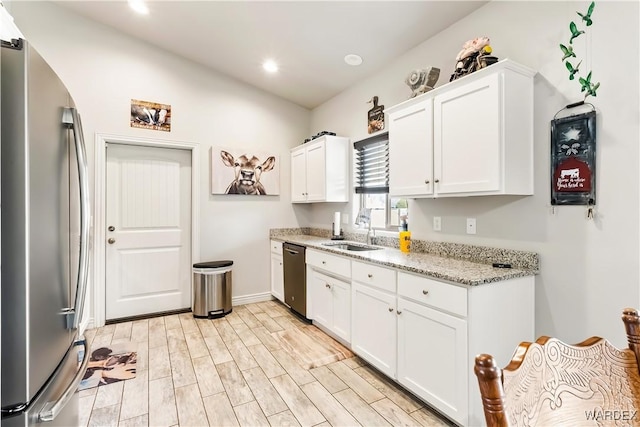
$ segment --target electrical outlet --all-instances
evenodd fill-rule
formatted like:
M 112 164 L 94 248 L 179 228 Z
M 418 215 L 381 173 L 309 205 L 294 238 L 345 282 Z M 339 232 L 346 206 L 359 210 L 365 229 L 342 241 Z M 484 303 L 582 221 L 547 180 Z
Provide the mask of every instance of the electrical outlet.
M 441 231 L 441 217 L 437 216 L 434 216 L 433 219 L 433 231 Z
M 476 219 L 474 218 L 467 218 L 466 223 L 466 230 L 467 234 L 476 234 Z

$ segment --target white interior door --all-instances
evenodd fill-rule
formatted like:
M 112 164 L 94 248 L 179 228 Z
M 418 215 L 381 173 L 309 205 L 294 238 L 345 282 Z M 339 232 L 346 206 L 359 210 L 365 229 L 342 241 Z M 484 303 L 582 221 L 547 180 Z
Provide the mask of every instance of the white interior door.
M 191 306 L 191 152 L 187 150 L 116 144 L 107 144 L 106 216 L 106 320 L 145 314 L 187 308 Z

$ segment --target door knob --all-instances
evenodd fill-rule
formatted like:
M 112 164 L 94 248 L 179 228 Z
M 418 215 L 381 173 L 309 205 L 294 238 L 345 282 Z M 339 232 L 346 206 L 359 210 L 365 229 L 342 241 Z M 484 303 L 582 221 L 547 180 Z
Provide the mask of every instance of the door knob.
M 114 244 L 116 240 L 113 238 L 109 238 L 108 241 L 109 244 Z
M 112 232 L 115 231 L 115 227 L 113 226 L 109 226 L 108 229 L 108 231 Z

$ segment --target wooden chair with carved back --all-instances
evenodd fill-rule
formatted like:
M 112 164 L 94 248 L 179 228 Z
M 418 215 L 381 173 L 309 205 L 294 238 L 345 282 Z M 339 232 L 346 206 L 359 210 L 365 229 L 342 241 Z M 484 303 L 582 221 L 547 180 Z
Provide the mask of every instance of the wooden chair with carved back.
M 475 372 L 478 378 L 486 422 L 489 427 L 524 426 L 640 425 L 640 317 L 635 309 L 626 308 L 622 316 L 628 339 L 628 349 L 618 349 L 601 337 L 592 337 L 576 345 L 568 345 L 557 339 L 543 336 L 534 343 L 522 342 L 507 367 L 499 369 L 491 355 L 483 354 L 477 356 L 475 362 Z

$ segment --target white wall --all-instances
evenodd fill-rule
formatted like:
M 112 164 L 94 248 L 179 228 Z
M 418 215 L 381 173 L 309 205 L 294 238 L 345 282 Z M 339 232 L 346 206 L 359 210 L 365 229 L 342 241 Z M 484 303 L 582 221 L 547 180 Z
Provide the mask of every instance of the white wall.
M 201 148 L 200 213 L 201 260 L 230 259 L 234 261 L 233 298 L 270 292 L 268 227 L 295 227 L 299 226 L 298 214 L 306 222 L 305 213 L 295 213 L 290 202 L 290 181 L 289 148 L 298 144 L 308 135 L 310 112 L 306 109 L 214 72 L 199 65 L 117 32 L 110 28 L 85 19 L 51 2 L 12 2 L 11 12 L 25 36 L 57 72 L 70 91 L 82 116 L 90 162 L 94 157 L 94 133 L 101 133 L 199 143 Z M 280 196 L 210 196 L 209 173 L 209 148 L 214 145 L 272 151 L 280 156 Z M 129 124 L 131 98 L 172 104 L 172 128 L 170 133 L 131 128 Z
M 490 3 L 408 52 L 375 75 L 335 97 L 312 111 L 311 133 L 328 129 L 358 139 L 366 136 L 366 113 L 371 105 L 364 103 L 375 94 L 386 107 L 405 101 L 410 92 L 403 80 L 412 69 L 430 66 L 440 67 L 441 73 L 438 86 L 447 83 L 455 64 L 455 56 L 467 39 L 483 35 L 489 36 L 496 56 L 517 61 L 538 71 L 535 81 L 534 135 L 535 151 L 535 195 L 528 197 L 503 196 L 450 199 L 424 199 L 410 202 L 409 224 L 415 238 L 466 243 L 535 251 L 541 256 L 541 272 L 536 278 L 536 334 L 557 336 L 570 342 L 578 342 L 592 335 L 606 336 L 618 345 L 625 345 L 624 329 L 620 317 L 623 307 L 639 307 L 639 135 L 638 38 L 639 8 L 637 2 L 597 2 L 593 15 L 594 23 L 575 44 L 579 57 L 584 58 L 583 69 L 593 69 L 593 80 L 602 82 L 597 97 L 587 99 L 597 107 L 597 215 L 595 220 L 585 220 L 585 207 L 559 207 L 551 214 L 549 173 L 550 121 L 556 112 L 569 103 L 582 99 L 577 82 L 569 82 L 558 44 L 569 40 L 569 21 L 579 19 L 575 11 L 585 12 L 590 2 L 511 2 L 495 1 Z M 310 225 L 327 227 L 335 210 L 351 213 L 352 205 L 324 205 L 314 207 Z M 477 217 L 477 236 L 465 235 L 465 217 Z M 432 216 L 442 216 L 442 232 L 432 232 Z

